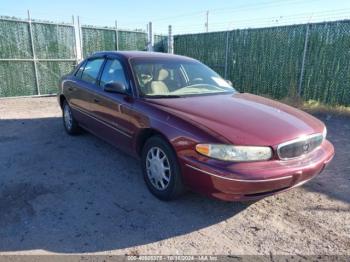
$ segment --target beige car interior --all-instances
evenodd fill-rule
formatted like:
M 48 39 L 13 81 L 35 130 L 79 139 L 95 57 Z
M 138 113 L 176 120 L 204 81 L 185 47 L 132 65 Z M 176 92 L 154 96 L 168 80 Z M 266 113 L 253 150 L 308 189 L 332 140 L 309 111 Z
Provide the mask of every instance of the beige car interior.
M 169 72 L 168 71 L 164 69 L 160 69 L 158 73 L 158 75 L 155 80 L 151 82 L 151 88 L 152 94 L 160 94 L 169 93 L 169 90 L 167 86 L 164 82 L 168 77 L 169 76 Z

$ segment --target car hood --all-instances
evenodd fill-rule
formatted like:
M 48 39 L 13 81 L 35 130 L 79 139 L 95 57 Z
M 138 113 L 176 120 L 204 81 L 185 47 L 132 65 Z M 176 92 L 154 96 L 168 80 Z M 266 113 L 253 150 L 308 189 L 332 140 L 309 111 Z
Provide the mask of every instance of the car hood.
M 273 100 L 250 94 L 234 93 L 236 94 L 224 94 L 204 96 L 195 96 L 179 98 L 157 99 L 149 99 L 148 101 L 157 107 L 187 121 L 199 127 L 203 127 L 225 138 L 232 144 L 247 145 L 259 145 L 274 146 L 286 141 L 294 139 L 301 136 L 316 133 L 322 133 L 324 126 L 322 122 L 310 115 L 302 111 Z

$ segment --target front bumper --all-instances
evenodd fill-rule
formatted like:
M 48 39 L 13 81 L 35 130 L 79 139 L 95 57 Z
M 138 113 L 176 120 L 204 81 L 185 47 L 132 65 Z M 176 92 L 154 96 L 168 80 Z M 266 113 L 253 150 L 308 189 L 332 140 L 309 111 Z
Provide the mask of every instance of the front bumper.
M 325 140 L 321 146 L 303 158 L 291 160 L 274 160 L 259 162 L 233 163 L 229 163 L 221 161 L 209 160 L 202 157 L 195 157 L 194 155 L 187 157 L 180 157 L 185 182 L 194 190 L 226 201 L 252 200 L 282 192 L 305 183 L 321 172 L 333 158 L 334 154 L 334 147 L 329 141 Z

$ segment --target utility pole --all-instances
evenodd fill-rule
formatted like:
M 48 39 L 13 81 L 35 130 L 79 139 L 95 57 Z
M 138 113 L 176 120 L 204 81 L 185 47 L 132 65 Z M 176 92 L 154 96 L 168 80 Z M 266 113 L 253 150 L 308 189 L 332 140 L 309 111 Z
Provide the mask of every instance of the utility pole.
M 207 10 L 206 13 L 206 21 L 205 25 L 206 31 L 207 33 L 209 30 L 209 10 Z

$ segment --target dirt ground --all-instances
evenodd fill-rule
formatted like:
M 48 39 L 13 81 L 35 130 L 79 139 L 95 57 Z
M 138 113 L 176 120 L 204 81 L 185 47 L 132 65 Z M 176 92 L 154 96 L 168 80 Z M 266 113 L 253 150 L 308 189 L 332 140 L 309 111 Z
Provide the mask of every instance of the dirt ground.
M 147 190 L 142 179 L 139 162 L 88 133 L 74 137 L 68 136 L 63 129 L 60 110 L 54 97 L 40 98 L 0 99 L 0 254 L 88 253 L 109 254 L 169 254 L 173 255 L 194 254 L 296 254 L 301 256 L 315 254 L 337 254 L 350 255 L 350 118 L 331 115 L 318 116 L 327 124 L 329 132 L 328 138 L 335 144 L 336 155 L 333 161 L 323 173 L 302 187 L 262 200 L 251 205 L 223 202 L 191 193 L 174 202 L 162 202 L 153 197 Z

